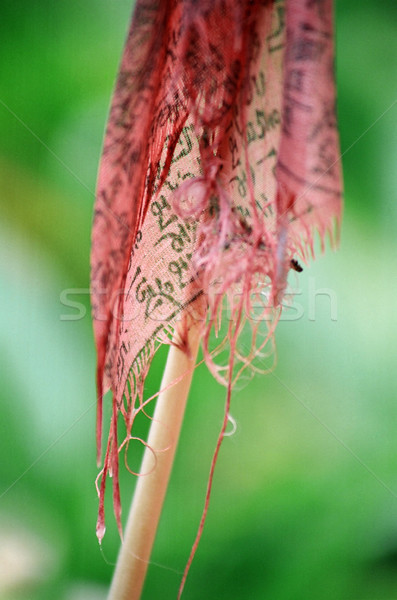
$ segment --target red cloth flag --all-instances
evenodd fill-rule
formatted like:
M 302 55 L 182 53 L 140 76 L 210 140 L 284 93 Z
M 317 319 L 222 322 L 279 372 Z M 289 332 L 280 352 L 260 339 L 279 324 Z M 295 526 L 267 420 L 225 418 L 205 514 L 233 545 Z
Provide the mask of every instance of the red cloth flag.
M 104 493 L 107 474 L 112 471 L 115 516 L 120 527 L 120 502 L 118 478 L 118 457 L 122 444 L 117 437 L 117 418 L 120 411 L 126 423 L 128 441 L 135 416 L 142 408 L 143 385 L 152 357 L 160 343 L 169 343 L 173 328 L 182 315 L 203 320 L 203 345 L 205 358 L 214 375 L 231 388 L 234 379 L 253 362 L 274 334 L 289 268 L 297 269 L 296 256 L 305 262 L 313 252 L 313 234 L 318 230 L 322 245 L 327 232 L 334 241 L 341 214 L 341 173 L 335 107 L 332 0 L 137 0 L 113 99 L 100 169 L 92 239 L 92 302 L 98 361 L 97 381 L 98 397 L 97 444 L 100 458 L 103 394 L 110 388 L 113 394 L 113 410 L 99 493 L 100 503 L 97 533 L 100 540 L 104 533 Z M 230 324 L 226 335 L 232 359 L 222 367 L 210 342 L 210 331 L 218 328 L 226 304 Z M 246 320 L 252 324 L 251 346 L 246 352 L 238 347 L 238 337 Z

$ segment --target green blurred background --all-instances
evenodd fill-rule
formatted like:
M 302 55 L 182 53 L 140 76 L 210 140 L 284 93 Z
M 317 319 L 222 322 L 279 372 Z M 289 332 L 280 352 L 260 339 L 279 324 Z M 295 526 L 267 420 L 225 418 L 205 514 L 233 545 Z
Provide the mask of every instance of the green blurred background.
M 397 449 L 396 320 L 397 132 L 397 99 L 397 5 L 395 0 L 346 0 L 337 4 L 337 67 L 346 203 L 340 250 L 321 256 L 292 284 L 300 286 L 299 305 L 302 318 L 294 319 L 294 310 L 287 311 L 277 333 L 278 365 L 273 374 L 257 378 L 233 396 L 232 413 L 238 423 L 237 433 L 224 442 L 216 473 L 211 506 L 204 534 L 187 582 L 184 598 L 194 600 L 225 598 L 257 600 L 397 600 Z M 97 500 L 95 490 L 95 357 L 88 302 L 90 229 L 97 167 L 110 97 L 131 12 L 130 0 L 3 1 L 1 14 L 0 139 L 1 254 L 0 258 L 1 324 L 0 600 L 104 600 L 120 544 L 109 501 L 107 533 L 100 551 L 95 535 Z M 174 599 L 199 520 L 211 457 L 221 423 L 225 393 L 201 366 L 196 374 L 171 483 L 143 599 Z M 67 320 L 77 310 L 62 305 L 62 291 L 77 287 L 87 312 L 81 320 Z M 158 355 L 147 383 L 148 394 L 157 391 L 165 352 Z M 135 479 L 123 471 L 121 482 L 126 515 Z

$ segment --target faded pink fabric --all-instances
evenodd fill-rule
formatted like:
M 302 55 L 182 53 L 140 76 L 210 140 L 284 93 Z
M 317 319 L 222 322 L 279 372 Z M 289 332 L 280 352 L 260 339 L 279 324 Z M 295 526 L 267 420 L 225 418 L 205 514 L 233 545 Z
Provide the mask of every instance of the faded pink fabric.
M 124 440 L 117 440 L 117 418 L 120 411 L 125 421 L 128 441 L 136 414 L 143 409 L 143 386 L 154 352 L 160 343 L 168 343 L 177 319 L 187 316 L 202 319 L 204 357 L 215 376 L 230 387 L 243 370 L 261 360 L 263 348 L 271 341 L 280 311 L 288 272 L 296 256 L 305 262 L 313 250 L 313 231 L 318 230 L 322 243 L 328 231 L 332 239 L 341 214 L 341 179 L 333 71 L 332 0 L 156 0 L 138 0 L 125 48 L 110 115 L 100 169 L 92 239 L 92 303 L 98 359 L 98 458 L 101 451 L 103 393 L 113 390 L 112 417 L 99 490 L 100 503 L 97 533 L 100 540 L 104 533 L 104 495 L 107 474 L 112 471 L 115 516 L 120 528 L 120 499 L 118 479 L 118 455 Z M 210 332 L 219 328 L 226 308 L 228 317 L 223 343 L 214 351 Z M 252 325 L 250 348 L 239 346 L 239 335 L 246 320 Z

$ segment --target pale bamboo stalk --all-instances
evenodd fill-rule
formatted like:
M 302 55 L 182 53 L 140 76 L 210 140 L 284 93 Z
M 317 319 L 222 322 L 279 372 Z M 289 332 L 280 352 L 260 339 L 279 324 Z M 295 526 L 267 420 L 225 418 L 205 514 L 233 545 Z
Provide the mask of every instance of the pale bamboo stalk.
M 138 479 L 124 535 L 124 540 L 120 550 L 109 594 L 108 600 L 139 600 L 142 590 L 172 467 L 192 378 L 200 340 L 200 330 L 198 324 L 192 324 L 188 333 L 189 355 L 173 345 L 170 348 L 160 389 L 165 391 L 160 393 L 157 402 L 140 471 L 142 475 Z M 180 377 L 180 381 L 169 387 L 168 387 Z M 156 460 L 153 453 L 149 448 L 156 452 Z

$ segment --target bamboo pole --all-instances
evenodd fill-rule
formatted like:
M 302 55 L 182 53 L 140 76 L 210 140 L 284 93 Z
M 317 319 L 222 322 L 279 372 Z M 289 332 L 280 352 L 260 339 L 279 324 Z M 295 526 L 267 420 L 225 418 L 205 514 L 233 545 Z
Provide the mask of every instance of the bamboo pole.
M 160 389 L 165 391 L 159 394 L 149 435 L 140 470 L 141 475 L 138 479 L 126 527 L 123 543 L 120 550 L 109 594 L 108 600 L 139 600 L 141 594 L 162 508 L 175 454 L 200 342 L 200 329 L 198 324 L 193 323 L 188 333 L 188 341 L 189 355 L 175 346 L 170 347 Z M 156 459 L 153 453 L 149 448 L 156 452 Z M 179 378 L 178 382 L 168 387 Z

